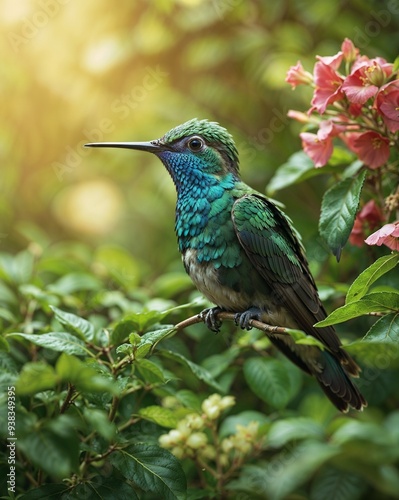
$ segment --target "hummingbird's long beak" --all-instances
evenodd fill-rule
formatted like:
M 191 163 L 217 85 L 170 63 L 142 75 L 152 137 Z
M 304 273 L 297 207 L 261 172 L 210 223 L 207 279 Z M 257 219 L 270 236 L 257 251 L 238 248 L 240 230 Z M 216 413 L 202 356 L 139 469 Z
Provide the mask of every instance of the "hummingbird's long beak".
M 156 141 L 151 141 L 149 142 L 108 142 L 88 143 L 83 146 L 88 147 L 94 147 L 115 148 L 119 148 L 141 150 L 149 152 L 156 154 L 164 150 L 164 146 Z

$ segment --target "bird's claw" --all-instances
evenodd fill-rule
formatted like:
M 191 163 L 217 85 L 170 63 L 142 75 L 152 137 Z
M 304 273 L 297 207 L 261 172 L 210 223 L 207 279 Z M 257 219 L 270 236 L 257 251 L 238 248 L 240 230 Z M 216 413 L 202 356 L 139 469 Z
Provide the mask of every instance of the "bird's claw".
M 250 323 L 251 320 L 260 320 L 261 318 L 261 313 L 262 313 L 260 309 L 256 307 L 252 307 L 242 313 L 236 313 L 234 317 L 235 324 L 241 328 L 242 329 L 249 330 L 253 329 Z
M 208 308 L 202 311 L 199 315 L 199 316 L 204 322 L 207 327 L 207 328 L 216 333 L 217 333 L 221 330 L 220 329 L 222 322 L 217 318 L 217 314 L 222 311 L 222 309 L 218 307 L 214 307 L 212 308 Z

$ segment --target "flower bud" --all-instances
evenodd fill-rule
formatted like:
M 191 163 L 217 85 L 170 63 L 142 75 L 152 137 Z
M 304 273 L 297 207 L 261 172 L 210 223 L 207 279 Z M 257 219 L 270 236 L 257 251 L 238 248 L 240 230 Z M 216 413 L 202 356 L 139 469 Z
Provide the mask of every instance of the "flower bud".
M 220 401 L 220 408 L 222 409 L 226 409 L 230 407 L 235 405 L 235 398 L 232 396 L 224 396 Z
M 243 454 L 246 454 L 250 452 L 252 448 L 252 444 L 244 440 L 237 440 L 237 441 L 235 444 L 235 449 Z
M 214 446 L 207 444 L 205 447 L 198 451 L 200 452 L 201 457 L 207 460 L 214 460 L 216 457 L 216 450 Z
M 343 53 L 344 60 L 350 63 L 354 61 L 359 53 L 359 49 L 356 48 L 351 40 L 347 38 L 346 37 L 342 44 L 341 49 Z
M 220 416 L 221 410 L 220 406 L 221 396 L 218 394 L 213 394 L 203 401 L 202 406 L 201 406 L 203 411 L 207 417 L 211 420 L 215 420 L 216 419 Z
M 222 451 L 227 454 L 234 448 L 234 443 L 232 439 L 228 437 L 228 438 L 223 439 L 222 443 L 221 444 Z
M 209 420 L 215 420 L 220 416 L 221 410 L 219 406 L 213 405 L 206 405 L 205 408 L 203 408 L 205 414 Z
M 192 413 L 186 416 L 185 421 L 187 422 L 187 426 L 191 429 L 196 430 L 202 429 L 204 426 L 204 422 L 203 417 L 202 419 L 200 415 Z
M 185 439 L 186 438 L 191 434 L 192 430 L 188 423 L 186 419 L 182 419 L 184 420 L 179 421 L 177 425 L 177 431 L 180 433 L 181 439 Z
M 220 454 L 218 458 L 218 460 L 219 464 L 223 467 L 225 467 L 229 466 L 229 458 L 227 454 Z
M 383 70 L 379 64 L 373 64 L 368 67 L 365 71 L 365 73 L 370 84 L 374 85 L 378 87 L 382 86 L 385 82 L 386 76 Z
M 194 449 L 198 449 L 204 446 L 208 443 L 208 439 L 206 434 L 202 432 L 195 432 L 188 436 L 186 443 L 187 446 Z
M 311 73 L 305 71 L 300 61 L 298 61 L 296 65 L 297 66 L 293 66 L 288 70 L 285 81 L 291 85 L 294 90 L 297 85 L 304 84 L 313 84 L 313 77 Z
M 162 406 L 166 408 L 176 408 L 177 405 L 178 407 L 178 401 L 176 397 L 172 396 L 167 396 L 162 399 Z
M 173 446 L 171 439 L 169 434 L 164 434 L 160 436 L 158 441 L 160 446 L 164 448 L 168 448 L 172 446 Z
M 179 459 L 185 458 L 184 457 L 184 449 L 180 446 L 175 446 L 171 451 L 174 456 Z
M 181 441 L 183 437 L 180 431 L 176 429 L 173 429 L 169 432 L 170 442 L 173 444 L 177 443 Z

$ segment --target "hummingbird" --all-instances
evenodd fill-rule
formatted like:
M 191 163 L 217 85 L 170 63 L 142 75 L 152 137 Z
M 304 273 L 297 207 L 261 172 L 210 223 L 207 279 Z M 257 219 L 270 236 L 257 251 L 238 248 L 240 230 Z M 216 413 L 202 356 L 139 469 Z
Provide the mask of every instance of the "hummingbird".
M 339 411 L 346 412 L 351 408 L 362 410 L 368 403 L 350 378 L 359 376 L 360 369 L 351 356 L 345 351 L 333 327 L 316 328 L 314 324 L 326 318 L 327 314 L 320 300 L 315 282 L 309 268 L 300 236 L 287 215 L 267 197 L 244 183 L 240 178 L 238 153 L 232 135 L 218 123 L 194 118 L 170 130 L 162 138 L 146 142 L 102 142 L 85 144 L 89 147 L 107 147 L 124 148 L 149 152 L 157 156 L 166 168 L 174 183 L 177 194 L 175 217 L 175 230 L 184 268 L 200 292 L 215 306 L 202 312 L 202 317 L 209 330 L 218 331 L 221 325 L 216 315 L 222 311 L 234 312 L 236 325 L 249 330 L 254 319 L 276 326 L 299 329 L 319 340 L 324 347 L 297 344 L 289 334 L 269 333 L 270 342 L 303 371 L 315 377 L 324 392 Z

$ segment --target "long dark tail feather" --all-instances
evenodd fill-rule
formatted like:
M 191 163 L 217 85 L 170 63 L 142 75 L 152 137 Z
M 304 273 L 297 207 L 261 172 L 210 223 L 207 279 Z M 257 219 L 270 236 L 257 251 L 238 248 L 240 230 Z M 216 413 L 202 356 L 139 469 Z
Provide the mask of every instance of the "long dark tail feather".
M 305 350 L 307 346 L 297 346 L 290 337 L 273 335 L 269 337 L 274 345 L 297 366 L 307 373 L 315 376 L 323 391 L 337 409 L 344 413 L 348 411 L 350 407 L 360 411 L 367 406 L 367 402 L 356 386 L 349 377 L 348 372 L 357 377 L 359 369 L 353 359 L 346 353 L 342 350 L 343 355 L 338 359 L 328 351 L 323 351 L 319 350 L 318 359 L 320 367 L 319 371 L 312 370 L 300 354 L 300 350 Z
M 324 392 L 334 405 L 342 412 L 347 412 L 350 407 L 360 411 L 367 406 L 367 402 L 355 384 L 350 379 L 345 369 L 333 355 L 327 351 L 322 351 L 323 368 L 321 372 L 314 374 Z

